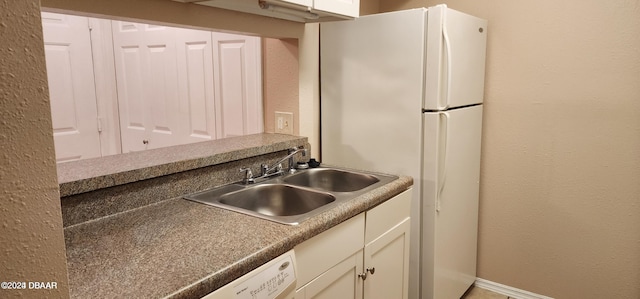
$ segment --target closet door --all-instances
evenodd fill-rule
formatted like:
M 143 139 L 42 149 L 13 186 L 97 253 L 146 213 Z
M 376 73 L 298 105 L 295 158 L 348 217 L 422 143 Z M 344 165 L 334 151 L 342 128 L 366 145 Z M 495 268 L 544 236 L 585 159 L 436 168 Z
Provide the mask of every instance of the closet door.
M 183 134 L 181 143 L 189 143 L 217 139 L 214 88 L 212 40 L 212 33 L 208 31 L 174 28 L 177 46 L 178 78 L 180 108 L 180 118 Z
M 221 138 L 258 133 L 263 132 L 262 101 L 262 88 L 260 38 L 249 36 L 213 32 L 214 80 L 216 94 L 216 105 L 217 135 Z
M 164 147 L 181 144 L 180 131 L 178 76 L 176 56 L 176 48 L 174 40 L 175 31 L 168 27 L 119 21 L 113 21 L 112 25 L 116 68 L 116 72 L 123 153 L 134 151 Z
M 42 12 L 43 33 L 51 107 L 56 158 L 57 162 L 64 162 L 101 156 L 100 134 L 99 130 L 91 48 L 91 43 L 88 19 L 89 18 Z

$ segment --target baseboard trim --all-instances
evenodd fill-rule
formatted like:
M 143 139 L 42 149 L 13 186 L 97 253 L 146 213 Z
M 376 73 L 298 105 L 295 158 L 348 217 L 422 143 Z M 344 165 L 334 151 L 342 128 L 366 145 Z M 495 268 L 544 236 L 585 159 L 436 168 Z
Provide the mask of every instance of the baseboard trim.
M 479 288 L 485 289 L 493 292 L 508 296 L 515 299 L 554 299 L 554 298 L 538 294 L 501 284 L 480 278 L 476 278 L 474 285 Z

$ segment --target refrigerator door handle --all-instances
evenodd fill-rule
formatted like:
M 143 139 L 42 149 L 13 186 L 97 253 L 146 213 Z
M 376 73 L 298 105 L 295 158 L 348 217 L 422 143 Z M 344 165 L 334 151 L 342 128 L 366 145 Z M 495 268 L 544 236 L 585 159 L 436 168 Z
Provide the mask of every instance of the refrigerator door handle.
M 446 181 L 446 163 L 449 129 L 449 120 L 450 116 L 448 112 L 441 112 L 440 115 L 439 137 L 438 164 L 438 175 L 437 179 L 438 181 L 438 185 L 436 197 L 436 212 L 440 212 L 441 208 L 441 195 L 444 189 Z

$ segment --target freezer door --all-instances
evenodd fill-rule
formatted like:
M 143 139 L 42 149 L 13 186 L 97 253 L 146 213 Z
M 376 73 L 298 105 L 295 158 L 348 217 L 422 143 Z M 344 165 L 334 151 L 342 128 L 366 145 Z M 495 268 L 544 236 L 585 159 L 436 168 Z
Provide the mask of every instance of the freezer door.
M 460 298 L 476 279 L 476 262 L 479 192 L 480 156 L 482 113 L 482 105 L 441 112 L 425 113 L 424 118 L 423 203 L 423 264 L 423 290 L 422 298 Z
M 431 110 L 445 110 L 449 108 L 464 106 L 483 102 L 487 28 L 487 21 L 482 19 L 449 9 L 444 4 L 428 8 L 427 35 L 426 76 L 424 109 Z

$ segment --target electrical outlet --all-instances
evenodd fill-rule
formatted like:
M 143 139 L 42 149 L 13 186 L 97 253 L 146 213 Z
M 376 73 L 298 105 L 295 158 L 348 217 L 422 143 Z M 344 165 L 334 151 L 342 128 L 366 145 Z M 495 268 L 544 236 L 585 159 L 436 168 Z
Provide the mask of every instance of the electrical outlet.
M 280 112 L 276 111 L 275 114 L 275 133 L 286 134 L 293 135 L 293 113 L 289 112 Z

